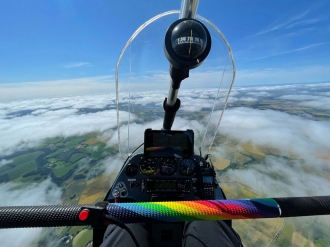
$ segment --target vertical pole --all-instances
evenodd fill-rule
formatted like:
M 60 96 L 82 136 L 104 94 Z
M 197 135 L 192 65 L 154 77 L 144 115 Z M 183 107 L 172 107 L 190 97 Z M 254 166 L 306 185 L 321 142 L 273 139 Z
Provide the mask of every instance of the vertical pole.
M 181 4 L 181 8 L 180 12 L 179 19 L 186 18 L 195 18 L 198 6 L 199 0 L 182 0 Z
M 180 71 L 179 74 L 184 77 L 182 77 L 180 81 L 175 81 L 171 80 L 171 84 L 169 89 L 168 96 L 165 100 L 163 106 L 165 113 L 163 127 L 163 129 L 167 130 L 171 130 L 172 125 L 174 121 L 175 115 L 180 106 L 180 100 L 177 98 L 180 85 L 181 81 L 189 76 L 189 71 L 184 70 L 186 71 Z M 179 19 L 185 18 L 189 18 L 194 19 L 196 15 L 199 0 L 182 0 L 181 4 L 181 8 L 180 12 Z M 171 76 L 173 71 L 177 71 L 179 69 L 177 69 L 172 65 L 170 65 Z
M 179 19 L 186 18 L 195 18 L 199 1 L 200 0 L 182 0 L 181 5 L 181 7 Z M 179 89 L 177 88 L 175 89 L 170 86 L 170 87 L 167 99 L 167 105 L 172 106 L 174 106 L 175 105 Z M 172 84 L 174 82 L 171 82 L 171 86 Z

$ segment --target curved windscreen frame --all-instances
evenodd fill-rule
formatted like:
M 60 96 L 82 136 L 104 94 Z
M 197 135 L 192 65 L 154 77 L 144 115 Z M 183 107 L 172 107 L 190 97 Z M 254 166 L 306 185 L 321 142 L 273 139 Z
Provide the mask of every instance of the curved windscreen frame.
M 211 22 L 205 18 L 199 15 L 195 16 L 205 24 L 213 29 L 225 45 L 229 54 L 226 59 L 226 64 L 222 73 L 219 86 L 217 92 L 210 115 L 209 114 L 206 126 L 202 140 L 199 146 L 203 147 L 203 151 L 210 152 L 216 137 L 217 131 L 220 125 L 222 117 L 228 101 L 229 95 L 235 79 L 236 71 L 233 54 L 228 42 L 225 37 L 217 27 Z M 141 32 L 143 30 L 158 19 L 166 16 L 181 13 L 177 10 L 172 10 L 160 14 L 152 18 L 140 26 L 133 34 L 126 43 L 119 56 L 117 61 L 115 74 L 116 92 L 117 125 L 118 142 L 119 150 L 122 156 L 126 157 L 137 147 L 130 147 L 130 129 L 129 125 L 131 122 L 131 101 L 130 89 L 128 92 L 128 107 L 127 136 L 127 153 L 122 148 L 123 144 L 121 138 L 121 127 L 123 123 L 120 120 L 120 112 L 119 79 L 119 75 L 120 63 L 124 55 L 128 50 L 131 44 Z M 222 88 L 225 77 L 227 77 L 230 81 L 229 85 L 227 90 Z M 225 90 L 226 96 L 222 97 Z

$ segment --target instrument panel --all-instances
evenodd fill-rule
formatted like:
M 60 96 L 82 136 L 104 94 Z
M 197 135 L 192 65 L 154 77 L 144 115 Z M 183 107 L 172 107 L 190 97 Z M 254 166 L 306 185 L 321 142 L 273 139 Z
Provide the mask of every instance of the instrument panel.
M 165 157 L 161 158 L 147 157 L 142 153 L 132 157 L 125 163 L 123 168 L 117 177 L 112 187 L 105 198 L 108 201 L 117 200 L 118 202 L 135 201 L 158 201 L 181 200 L 192 200 L 203 199 L 204 196 L 208 196 L 211 200 L 215 198 L 214 194 L 216 186 L 215 174 L 213 168 L 209 168 L 209 164 L 201 157 L 197 155 L 192 155 L 191 157 L 179 158 L 173 158 Z M 205 184 L 205 171 L 212 171 L 208 176 L 213 179 L 210 183 Z M 207 187 L 212 189 L 210 193 L 205 193 L 204 189 Z M 221 193 L 217 198 L 223 198 Z
M 126 174 L 131 177 L 137 174 L 136 170 L 139 166 L 139 171 L 143 174 L 147 176 L 155 174 L 167 176 L 175 175 L 178 170 L 181 175 L 186 176 L 193 175 L 196 171 L 196 161 L 192 159 L 186 159 L 164 158 L 148 158 L 142 157 L 138 165 L 132 163 L 128 164 L 126 170 Z M 180 169 L 177 168 L 180 167 Z

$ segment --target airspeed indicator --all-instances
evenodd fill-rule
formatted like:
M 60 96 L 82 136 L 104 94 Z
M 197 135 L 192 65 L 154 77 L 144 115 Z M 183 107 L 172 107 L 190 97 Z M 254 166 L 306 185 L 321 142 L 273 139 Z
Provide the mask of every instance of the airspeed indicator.
M 152 175 L 157 169 L 157 163 L 155 159 L 151 158 L 145 158 L 141 160 L 140 166 L 140 170 L 143 174 L 148 175 Z

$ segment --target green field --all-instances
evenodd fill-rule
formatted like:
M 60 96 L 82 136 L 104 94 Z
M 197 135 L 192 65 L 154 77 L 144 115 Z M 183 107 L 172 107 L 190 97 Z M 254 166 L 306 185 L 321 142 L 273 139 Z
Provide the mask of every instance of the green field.
M 92 230 L 83 229 L 79 234 L 74 237 L 72 245 L 74 246 L 72 247 L 84 247 L 86 246 L 88 242 L 92 240 Z
M 46 158 L 52 158 L 58 155 L 59 154 L 60 154 L 66 151 L 68 149 L 65 148 L 61 148 L 56 151 L 46 156 Z
M 60 177 L 64 176 L 65 174 L 75 167 L 75 164 L 70 162 L 66 162 L 59 161 L 55 162 L 57 166 L 52 169 L 55 175 L 55 176 Z
M 83 153 L 74 153 L 71 157 L 69 161 L 72 163 L 73 163 L 79 160 L 85 156 L 85 154 Z
M 80 137 L 70 138 L 70 140 L 65 142 L 65 144 L 64 144 L 66 148 L 71 148 L 75 147 L 79 145 L 79 143 L 83 142 L 89 139 L 87 136 L 82 136 Z
M 44 143 L 49 144 L 55 144 L 60 142 L 64 139 L 61 137 L 56 137 L 54 138 L 50 138 L 45 140 Z
M 76 234 L 85 228 L 87 227 L 85 226 L 74 226 L 76 227 L 71 227 L 69 231 L 70 236 L 71 235 L 75 235 Z
M 10 180 L 12 180 L 16 179 L 20 177 L 24 174 L 26 173 L 37 169 L 37 164 L 36 159 L 45 152 L 41 151 L 37 151 L 35 152 L 19 156 L 14 158 L 13 161 L 12 165 L 15 165 L 15 167 L 8 170 L 6 172 L 8 175 Z

